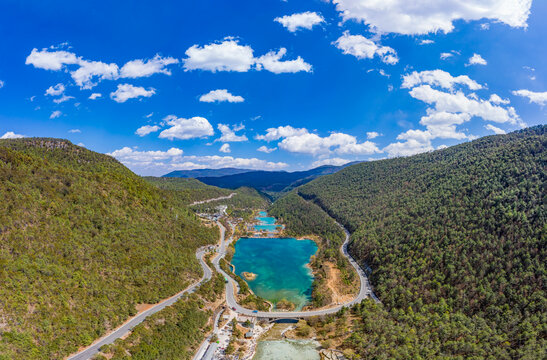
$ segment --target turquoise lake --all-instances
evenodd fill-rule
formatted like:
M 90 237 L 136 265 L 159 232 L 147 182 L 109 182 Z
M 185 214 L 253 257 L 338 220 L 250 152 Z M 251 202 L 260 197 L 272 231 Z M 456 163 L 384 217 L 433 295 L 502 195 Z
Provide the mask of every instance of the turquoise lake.
M 235 245 L 235 253 L 232 260 L 236 273 L 243 278 L 242 272 L 250 272 L 257 275 L 255 280 L 247 282 L 254 293 L 274 303 L 282 299 L 290 301 L 296 305 L 296 309 L 300 309 L 310 301 L 312 288 L 313 276 L 310 268 L 306 266 L 317 250 L 317 246 L 313 240 L 298 240 L 294 238 L 240 238 Z
M 270 232 L 274 232 L 279 228 L 283 226 L 281 225 L 275 225 L 276 221 L 275 217 L 268 217 L 266 212 L 264 211 L 260 211 L 259 216 L 254 219 L 258 220 L 261 224 L 254 225 L 254 229 L 258 231 L 266 230 L 266 231 Z

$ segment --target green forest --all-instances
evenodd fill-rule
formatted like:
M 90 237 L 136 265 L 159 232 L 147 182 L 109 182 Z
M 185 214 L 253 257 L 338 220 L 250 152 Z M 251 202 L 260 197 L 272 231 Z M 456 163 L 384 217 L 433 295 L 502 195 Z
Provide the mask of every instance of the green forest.
M 542 359 L 547 352 L 547 303 L 545 294 L 547 237 L 546 204 L 547 126 L 538 126 L 506 135 L 491 136 L 445 149 L 406 158 L 398 158 L 358 164 L 315 180 L 297 189 L 299 195 L 317 204 L 352 232 L 351 252 L 361 261 L 372 268 L 371 279 L 375 292 L 384 305 L 366 303 L 354 310 L 361 320 L 345 346 L 352 346 L 361 358 L 464 359 Z
M 217 242 L 219 229 L 205 226 L 172 190 L 161 190 L 143 180 L 111 157 L 86 150 L 65 140 L 41 138 L 0 140 L 0 299 L 0 359 L 59 359 L 88 344 L 135 313 L 138 303 L 154 303 L 183 289 L 191 282 L 201 276 L 201 269 L 195 255 L 197 247 Z

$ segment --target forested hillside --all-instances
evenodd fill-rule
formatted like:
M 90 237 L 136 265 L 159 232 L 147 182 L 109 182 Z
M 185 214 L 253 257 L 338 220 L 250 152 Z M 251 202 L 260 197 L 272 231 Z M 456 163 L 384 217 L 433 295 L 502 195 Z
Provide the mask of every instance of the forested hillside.
M 35 138 L 31 139 L 0 140 L 0 258 L 0 359 L 60 359 L 94 340 L 136 312 L 135 305 L 141 303 L 154 303 L 183 289 L 202 274 L 195 256 L 195 248 L 218 241 L 218 229 L 207 227 L 168 190 L 161 190 L 149 184 L 112 158 L 76 146 L 65 140 Z
M 315 202 L 352 231 L 351 251 L 358 258 L 372 267 L 371 281 L 384 306 L 363 306 L 356 310 L 362 321 L 348 342 L 362 358 L 448 358 L 537 359 L 544 358 L 547 350 L 546 269 L 547 234 L 546 205 L 547 126 L 540 126 L 505 135 L 491 136 L 442 150 L 415 156 L 363 163 L 346 168 L 335 174 L 322 177 L 297 189 L 300 195 Z
M 164 190 L 177 190 L 174 194 L 178 197 L 180 201 L 186 204 L 190 204 L 194 202 L 218 197 L 227 196 L 234 192 L 233 190 L 220 188 L 215 186 L 206 185 L 198 180 L 193 178 L 163 177 L 143 177 L 146 181 Z

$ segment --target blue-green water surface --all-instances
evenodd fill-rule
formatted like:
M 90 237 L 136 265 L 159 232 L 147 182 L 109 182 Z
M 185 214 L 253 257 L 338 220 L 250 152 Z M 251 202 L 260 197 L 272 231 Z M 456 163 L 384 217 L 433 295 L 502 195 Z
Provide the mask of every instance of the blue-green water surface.
M 285 299 L 295 304 L 298 311 L 311 300 L 313 276 L 310 269 L 306 266 L 317 250 L 317 246 L 313 240 L 298 240 L 294 238 L 240 238 L 235 245 L 235 253 L 232 260 L 236 273 L 242 277 L 242 272 L 250 272 L 258 275 L 254 281 L 247 281 L 250 287 L 255 294 L 276 304 L 280 299 Z
M 259 211 L 259 216 L 254 219 L 258 220 L 261 224 L 254 225 L 254 229 L 258 231 L 260 231 L 264 230 L 270 232 L 275 232 L 278 228 L 282 227 L 282 225 L 278 225 L 277 226 L 275 217 L 269 217 L 267 216 L 267 212 L 263 211 Z

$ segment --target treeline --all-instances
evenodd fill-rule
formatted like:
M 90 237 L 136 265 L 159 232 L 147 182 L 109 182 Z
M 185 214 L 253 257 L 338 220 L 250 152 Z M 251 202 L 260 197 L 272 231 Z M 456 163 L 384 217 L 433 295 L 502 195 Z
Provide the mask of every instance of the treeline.
M 201 221 L 168 190 L 160 190 L 144 181 L 111 157 L 89 151 L 65 140 L 34 138 L 13 140 L 0 140 L 0 258 L 0 359 L 59 359 L 90 343 L 134 314 L 138 303 L 154 303 L 179 291 L 201 276 L 201 270 L 194 251 L 202 245 L 216 243 L 219 229 L 202 226 Z
M 352 231 L 351 253 L 372 267 L 371 281 L 385 308 L 366 307 L 361 311 L 362 321 L 351 342 L 364 358 L 459 358 L 534 359 L 544 358 L 547 351 L 547 305 L 545 286 L 547 279 L 546 265 L 547 216 L 546 205 L 547 126 L 540 126 L 505 135 L 488 137 L 442 150 L 410 157 L 362 163 L 316 180 L 297 189 L 300 195 L 318 204 Z
M 205 337 L 204 333 L 210 331 L 211 327 L 208 323 L 213 314 L 211 310 L 206 310 L 205 304 L 213 301 L 222 296 L 224 289 L 224 278 L 216 272 L 212 279 L 200 286 L 195 294 L 183 297 L 172 305 L 149 317 L 142 323 L 136 326 L 127 338 L 116 340 L 113 344 L 101 347 L 101 354 L 97 355 L 94 360 L 110 359 L 115 360 L 183 360 L 192 359 L 195 352 Z

